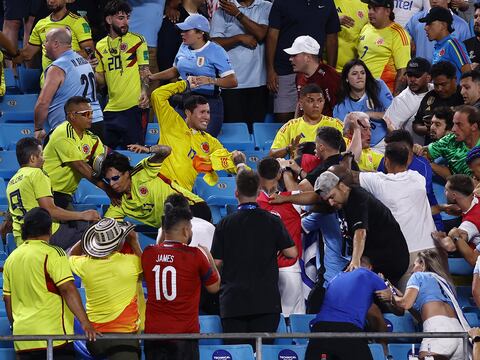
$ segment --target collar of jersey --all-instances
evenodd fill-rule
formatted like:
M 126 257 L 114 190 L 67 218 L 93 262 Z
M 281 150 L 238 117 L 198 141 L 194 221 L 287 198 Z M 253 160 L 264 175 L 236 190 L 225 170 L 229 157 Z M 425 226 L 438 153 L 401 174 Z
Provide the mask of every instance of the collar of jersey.
M 194 51 L 194 53 L 203 51 L 210 43 L 210 41 L 207 41 L 205 44 L 205 45 L 198 49 L 194 49 L 190 48 L 193 53 Z
M 435 45 L 441 47 L 439 46 L 443 46 L 446 42 L 452 38 L 451 35 L 448 35 L 442 39 L 438 41 L 437 42 Z

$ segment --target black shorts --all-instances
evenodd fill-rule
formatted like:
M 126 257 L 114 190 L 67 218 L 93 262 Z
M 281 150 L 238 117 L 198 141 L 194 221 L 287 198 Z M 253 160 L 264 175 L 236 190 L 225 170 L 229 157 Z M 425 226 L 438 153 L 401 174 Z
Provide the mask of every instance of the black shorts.
M 260 86 L 260 87 L 240 89 L 222 89 L 221 95 L 223 100 L 224 110 L 224 123 L 237 122 L 246 122 L 250 128 L 254 122 L 263 122 L 268 110 L 268 102 L 269 94 L 266 86 Z
M 30 16 L 36 16 L 40 9 L 42 0 L 3 0 L 4 10 L 4 20 L 21 20 Z
M 199 353 L 198 340 L 145 340 L 144 342 L 145 360 L 199 360 Z
M 138 144 L 143 145 L 145 140 L 145 131 L 148 120 L 148 109 L 142 109 L 137 106 L 135 106 L 129 109 L 121 111 L 104 111 L 104 135 L 105 145 L 113 149 L 126 149 L 127 145 L 132 144 Z
M 61 346 L 54 348 L 53 354 L 55 360 L 75 360 L 75 353 L 74 349 L 73 342 L 69 342 L 67 345 Z M 47 358 L 46 350 L 37 350 L 33 351 L 25 351 L 17 353 L 17 360 L 43 360 Z

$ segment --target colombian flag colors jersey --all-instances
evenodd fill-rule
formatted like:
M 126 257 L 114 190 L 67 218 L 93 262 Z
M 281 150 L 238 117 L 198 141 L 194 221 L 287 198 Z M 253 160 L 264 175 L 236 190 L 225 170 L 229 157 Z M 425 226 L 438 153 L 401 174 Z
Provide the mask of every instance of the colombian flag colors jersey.
M 184 92 L 187 87 L 186 81 L 181 81 L 163 86 L 153 91 L 150 101 L 152 105 L 160 125 L 160 135 L 159 144 L 171 146 L 172 150 L 171 155 L 166 158 L 162 165 L 161 173 L 171 180 L 187 190 L 191 191 L 198 173 L 193 164 L 193 160 L 196 156 L 207 158 L 216 150 L 223 149 L 223 145 L 216 138 L 205 132 L 196 130 L 189 128 L 185 121 L 175 110 L 169 103 L 169 98 L 175 94 Z
M 335 0 L 335 5 L 339 16 L 345 15 L 351 17 L 354 21 L 354 25 L 349 28 L 345 26 L 341 26 L 341 30 L 338 36 L 338 48 L 342 50 L 338 52 L 338 57 L 336 66 L 336 70 L 341 73 L 344 65 L 348 62 L 356 57 L 357 45 L 359 34 L 364 26 L 368 23 L 368 5 L 358 0 Z
M 64 18 L 58 21 L 53 21 L 50 16 L 42 19 L 36 24 L 30 36 L 29 41 L 31 45 L 42 47 L 42 67 L 44 71 L 53 61 L 46 57 L 45 42 L 48 31 L 54 28 L 64 27 L 70 29 L 72 36 L 72 48 L 75 52 L 81 50 L 79 43 L 92 39 L 90 26 L 84 18 L 73 13 L 69 12 Z
M 149 65 L 149 57 L 147 45 L 144 38 L 139 34 L 128 32 L 126 35 L 113 39 L 109 36 L 102 39 L 96 44 L 96 55 L 99 61 L 96 72 L 105 73 L 105 78 L 108 89 L 109 99 L 108 103 L 104 111 L 121 111 L 126 110 L 138 105 L 138 100 L 141 93 L 141 81 L 139 71 L 139 66 L 145 65 Z
M 392 92 L 394 91 L 394 86 L 396 74 L 399 69 L 406 68 L 407 64 L 410 59 L 410 38 L 406 31 L 398 24 L 394 22 L 392 24 L 382 29 L 377 29 L 370 24 L 365 25 L 360 34 L 357 50 L 359 58 L 364 61 L 371 72 L 374 78 L 379 78 L 383 80 Z

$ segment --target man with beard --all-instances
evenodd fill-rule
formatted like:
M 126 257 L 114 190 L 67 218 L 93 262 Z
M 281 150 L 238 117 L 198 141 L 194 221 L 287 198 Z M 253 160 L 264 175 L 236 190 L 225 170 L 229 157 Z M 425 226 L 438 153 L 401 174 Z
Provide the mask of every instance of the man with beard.
M 48 7 L 52 12 L 49 16 L 39 21 L 35 26 L 30 36 L 28 44 L 14 60 L 17 64 L 26 61 L 30 61 L 42 48 L 42 69 L 45 70 L 53 61 L 46 56 L 46 50 L 45 46 L 47 33 L 53 28 L 61 27 L 70 29 L 72 39 L 72 50 L 76 51 L 86 57 L 93 52 L 94 46 L 89 25 L 84 18 L 68 11 L 66 7 L 67 0 L 47 0 Z M 42 75 L 42 84 L 43 82 L 43 73 Z
M 408 62 L 406 71 L 407 81 L 407 88 L 394 98 L 391 104 L 385 112 L 385 118 L 389 118 L 397 129 L 404 129 L 416 137 L 415 143 L 423 143 L 423 139 L 414 133 L 412 127 L 412 123 L 421 101 L 429 90 L 433 90 L 433 86 L 429 85 L 431 80 L 430 71 L 430 65 L 429 61 L 423 58 L 418 57 L 412 59 Z
M 96 50 L 96 55 L 99 61 L 96 71 L 96 79 L 99 86 L 107 86 L 109 100 L 105 108 L 104 115 L 105 132 L 104 136 L 105 142 L 110 148 L 126 148 L 128 144 L 144 144 L 144 131 L 148 117 L 147 108 L 149 104 L 147 92 L 149 69 L 149 57 L 147 45 L 144 39 L 141 35 L 129 32 L 128 18 L 132 8 L 126 3 L 121 1 L 113 0 L 106 5 L 104 10 L 105 22 L 108 31 L 108 35 L 97 43 Z M 92 86 L 94 79 L 90 79 Z
M 457 85 L 456 70 L 454 65 L 444 60 L 433 65 L 430 72 L 431 77 L 434 85 L 434 89 L 428 92 L 424 97 L 421 102 L 412 125 L 413 131 L 418 135 L 425 136 L 425 144 L 429 144 L 431 140 L 429 136 L 432 115 L 435 109 L 441 106 L 453 107 L 458 106 L 463 104 L 463 98 Z
M 480 108 L 480 72 L 473 70 L 475 71 L 467 72 L 462 74 L 460 82 L 461 94 L 464 100 L 465 104 L 473 106 Z
M 480 61 L 480 4 L 477 3 L 473 6 L 475 7 L 474 20 L 474 26 L 473 28 L 475 36 L 472 37 L 464 41 L 464 44 L 468 53 L 468 55 L 472 63 L 472 67 L 475 68 L 477 67 Z

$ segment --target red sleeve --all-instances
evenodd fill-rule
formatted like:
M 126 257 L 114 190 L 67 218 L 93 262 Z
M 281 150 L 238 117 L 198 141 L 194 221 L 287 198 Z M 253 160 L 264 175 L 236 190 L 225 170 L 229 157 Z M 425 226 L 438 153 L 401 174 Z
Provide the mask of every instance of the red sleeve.
M 201 249 L 197 249 L 196 255 L 199 266 L 199 272 L 203 285 L 207 286 L 211 285 L 217 282 L 219 278 L 217 272 L 211 266 L 206 256 Z
M 302 156 L 301 163 L 301 167 L 304 171 L 308 173 L 310 172 L 318 166 L 321 162 L 321 160 L 314 155 L 309 154 L 305 154 Z

